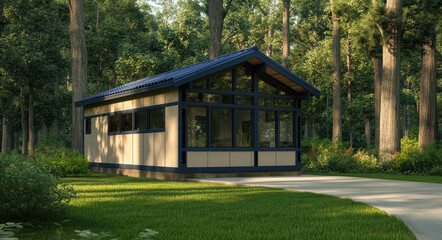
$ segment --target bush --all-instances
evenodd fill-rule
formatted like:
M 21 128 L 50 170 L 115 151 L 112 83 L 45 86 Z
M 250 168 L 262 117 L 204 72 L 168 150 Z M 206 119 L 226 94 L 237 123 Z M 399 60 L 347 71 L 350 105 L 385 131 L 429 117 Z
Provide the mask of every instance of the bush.
M 417 140 L 405 137 L 406 138 L 401 139 L 401 152 L 394 154 L 391 165 L 394 171 L 402 173 L 413 173 L 424 174 L 429 173 L 433 169 L 438 167 L 442 167 L 442 151 L 435 143 L 423 147 L 424 151 L 420 154 Z
M 435 167 L 431 170 L 428 172 L 429 175 L 442 176 L 442 166 L 436 166 L 438 167 Z
M 12 155 L 0 154 L 0 219 L 5 220 L 21 220 L 19 221 L 38 219 L 44 219 L 51 216 L 55 216 L 63 210 L 71 198 L 74 194 L 72 188 L 60 184 L 56 177 L 52 175 L 44 169 L 40 167 L 31 159 L 27 159 L 19 155 Z
M 48 169 L 52 173 L 58 176 L 83 176 L 89 174 L 89 164 L 88 160 L 83 157 L 80 153 L 72 151 L 69 149 L 61 147 L 54 148 L 46 147 L 39 147 L 32 155 L 33 159 L 34 158 L 38 165 Z

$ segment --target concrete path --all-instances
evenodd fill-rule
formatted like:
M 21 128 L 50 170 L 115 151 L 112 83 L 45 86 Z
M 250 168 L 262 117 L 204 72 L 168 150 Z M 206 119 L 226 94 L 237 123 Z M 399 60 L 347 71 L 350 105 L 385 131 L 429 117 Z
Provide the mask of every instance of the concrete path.
M 193 179 L 193 181 L 254 186 L 262 186 L 317 193 L 342 197 L 365 203 L 385 211 L 390 214 L 394 215 L 401 219 L 420 240 L 442 240 L 442 184 L 387 180 L 365 178 L 332 176 L 301 175 L 299 176 L 257 177 L 217 178 Z

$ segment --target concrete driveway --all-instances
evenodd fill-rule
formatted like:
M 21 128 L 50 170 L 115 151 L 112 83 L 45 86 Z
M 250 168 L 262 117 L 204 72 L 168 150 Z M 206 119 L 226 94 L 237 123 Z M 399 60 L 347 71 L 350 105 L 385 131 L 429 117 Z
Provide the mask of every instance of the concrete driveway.
M 394 215 L 401 219 L 420 240 L 442 240 L 442 184 L 401 181 L 364 178 L 335 176 L 298 175 L 300 176 L 254 177 L 218 178 L 193 179 L 193 181 L 240 185 L 255 186 L 261 186 L 331 195 L 346 198 L 365 203 L 385 211 L 390 214 Z

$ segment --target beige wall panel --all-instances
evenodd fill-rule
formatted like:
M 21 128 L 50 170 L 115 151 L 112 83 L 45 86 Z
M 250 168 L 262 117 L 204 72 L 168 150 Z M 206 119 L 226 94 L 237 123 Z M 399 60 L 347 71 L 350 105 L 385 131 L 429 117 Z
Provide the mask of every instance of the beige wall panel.
M 208 166 L 211 167 L 228 167 L 230 163 L 230 153 L 221 151 L 222 152 L 209 152 L 208 157 L 209 155 L 208 162 Z
M 123 164 L 127 164 L 132 165 L 133 163 L 132 157 L 133 153 L 132 140 L 132 135 L 134 134 L 123 134 L 125 135 L 120 135 L 121 137 L 122 142 L 121 143 L 123 147 L 123 159 L 121 159 L 119 160 L 123 162 Z
M 259 152 L 258 153 L 258 166 L 275 166 L 276 164 L 276 152 L 274 151 L 261 151 Z
M 95 162 L 95 159 L 92 158 L 92 150 L 94 142 L 94 136 L 91 134 L 85 134 L 84 137 L 84 155 L 86 159 L 88 159 L 89 162 Z
M 155 164 L 154 151 L 155 147 L 154 149 L 155 142 L 154 141 L 154 137 L 152 133 L 144 133 L 142 134 L 144 137 L 144 155 L 143 153 L 144 158 L 143 165 L 154 166 Z
M 165 108 L 165 144 L 164 142 L 165 150 L 165 166 L 170 167 L 178 167 L 178 110 L 178 106 L 171 106 Z
M 84 116 L 89 116 L 94 115 L 94 111 L 93 108 L 89 107 L 85 107 L 84 110 Z
M 207 167 L 208 165 L 208 152 L 187 152 L 187 167 Z
M 98 117 L 94 117 L 96 118 L 91 118 L 91 134 L 85 135 L 91 138 L 91 140 L 88 144 L 90 149 L 90 158 L 87 158 L 92 162 L 101 162 L 101 160 L 99 158 L 99 146 L 98 137 L 100 133 L 99 132 L 99 121 Z
M 288 166 L 288 165 L 292 166 L 296 165 L 296 151 L 278 151 L 277 154 L 277 158 L 276 165 L 281 166 Z
M 166 94 L 166 102 L 168 103 L 173 102 L 177 102 L 179 97 L 178 94 L 178 88 L 173 88 L 169 90 Z
M 126 101 L 122 102 L 123 106 L 123 110 L 130 110 L 134 108 L 133 105 L 133 101 L 131 100 Z
M 233 151 L 231 152 L 230 153 L 230 166 L 234 167 L 243 166 L 254 166 L 254 156 L 253 152 L 239 152 Z
M 119 103 L 115 103 L 108 105 L 108 111 L 111 112 L 122 111 L 123 109 L 123 102 L 117 102 Z
M 166 102 L 166 93 L 160 93 L 158 94 L 153 97 L 154 99 L 154 105 L 165 104 Z
M 108 163 L 117 163 L 116 158 L 116 145 L 115 147 L 116 139 L 116 135 L 109 135 L 108 138 L 109 139 L 108 142 L 109 143 L 108 150 L 109 148 L 108 157 Z
M 156 132 L 152 133 L 148 133 L 154 136 L 154 149 L 153 147 L 154 155 L 154 165 L 157 166 L 165 166 L 165 133 L 163 132 Z
M 144 138 L 143 134 L 132 134 L 132 144 L 133 164 L 136 165 L 144 165 Z
M 123 164 L 124 154 L 123 142 L 122 141 L 123 135 L 111 135 L 109 136 L 110 148 L 109 159 L 109 163 Z
M 96 139 L 98 143 L 98 157 L 97 161 L 101 162 L 106 163 L 108 162 L 109 148 L 108 124 L 108 117 L 106 116 L 102 116 L 98 118 L 97 123 L 98 124 L 97 129 L 98 133 Z

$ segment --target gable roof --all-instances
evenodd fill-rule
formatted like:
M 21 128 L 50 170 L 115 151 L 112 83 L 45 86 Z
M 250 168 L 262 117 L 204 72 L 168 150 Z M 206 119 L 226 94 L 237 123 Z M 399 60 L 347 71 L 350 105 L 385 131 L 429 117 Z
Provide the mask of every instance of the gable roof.
M 192 81 L 212 74 L 239 64 L 245 62 L 255 65 L 265 64 L 266 68 L 265 72 L 277 80 L 291 88 L 297 92 L 311 94 L 319 98 L 320 91 L 291 72 L 258 50 L 257 46 L 230 53 L 216 58 L 191 65 L 178 69 L 132 82 L 123 85 L 97 94 L 78 101 L 75 104 L 76 108 L 82 106 L 136 94 L 166 87 L 173 86 L 177 87 Z

